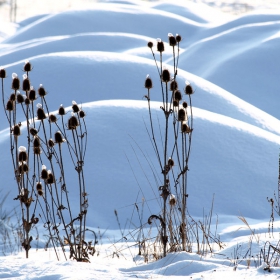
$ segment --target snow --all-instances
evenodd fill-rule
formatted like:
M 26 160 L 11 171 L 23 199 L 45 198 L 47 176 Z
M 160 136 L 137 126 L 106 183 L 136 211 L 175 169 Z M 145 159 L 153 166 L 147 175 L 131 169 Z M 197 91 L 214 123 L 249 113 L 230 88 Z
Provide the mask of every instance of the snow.
M 276 245 L 280 225 L 276 220 L 272 237 L 267 233 L 271 210 L 267 198 L 272 197 L 277 190 L 278 162 L 280 135 L 278 84 L 279 60 L 278 55 L 280 14 L 279 10 L 268 11 L 257 9 L 250 13 L 237 16 L 225 14 L 199 1 L 169 1 L 154 1 L 101 1 L 90 5 L 85 9 L 71 9 L 57 13 L 35 15 L 18 23 L 0 27 L 0 64 L 7 70 L 8 78 L 5 82 L 5 96 L 9 97 L 11 76 L 16 72 L 21 79 L 24 62 L 28 59 L 34 68 L 30 73 L 30 80 L 36 89 L 43 83 L 48 93 L 46 97 L 50 111 L 56 112 L 61 103 L 69 107 L 74 99 L 85 110 L 89 141 L 85 165 L 86 183 L 89 189 L 89 213 L 87 221 L 89 227 L 104 233 L 103 242 L 96 247 L 101 255 L 92 257 L 90 264 L 67 261 L 56 261 L 53 250 L 44 251 L 44 231 L 38 224 L 40 235 L 38 249 L 34 240 L 29 260 L 25 259 L 23 252 L 6 256 L 0 256 L 0 279 L 129 279 L 143 278 L 202 279 L 264 279 L 275 279 L 280 273 L 279 268 L 273 268 L 269 273 L 256 257 L 267 240 Z M 180 53 L 178 80 L 181 89 L 188 80 L 195 90 L 192 101 L 194 106 L 194 130 L 188 182 L 188 205 L 190 214 L 198 219 L 203 219 L 203 213 L 208 213 L 214 197 L 214 212 L 219 218 L 218 231 L 225 247 L 205 257 L 184 252 L 169 254 L 166 258 L 145 264 L 140 256 L 135 259 L 137 248 L 126 250 L 118 257 L 112 255 L 116 249 L 111 244 L 120 237 L 114 210 L 118 211 L 120 222 L 123 228 L 129 218 L 131 230 L 140 222 L 133 211 L 136 201 L 140 206 L 145 199 L 144 220 L 148 219 L 149 215 L 159 212 L 158 187 L 149 164 L 157 167 L 154 152 L 145 127 L 148 122 L 147 102 L 143 98 L 146 93 L 144 81 L 148 73 L 155 84 L 151 92 L 153 117 L 160 119 L 162 115 L 157 71 L 149 49 L 145 45 L 159 37 L 166 42 L 168 32 L 181 34 L 183 38 Z M 7 201 L 8 210 L 16 206 L 12 167 L 9 148 L 9 133 L 4 112 L 0 109 L 0 137 L 1 157 L 0 190 L 4 193 L 10 191 Z M 253 259 L 249 267 L 244 257 L 250 244 L 251 232 L 238 217 L 244 216 L 260 240 L 254 237 L 251 246 Z M 166 67 L 172 69 L 170 51 L 165 51 L 164 58 Z M 117 248 L 128 248 L 129 244 L 117 242 Z M 75 205 L 76 198 L 70 191 L 70 202 Z M 23 138 L 25 124 L 22 122 Z

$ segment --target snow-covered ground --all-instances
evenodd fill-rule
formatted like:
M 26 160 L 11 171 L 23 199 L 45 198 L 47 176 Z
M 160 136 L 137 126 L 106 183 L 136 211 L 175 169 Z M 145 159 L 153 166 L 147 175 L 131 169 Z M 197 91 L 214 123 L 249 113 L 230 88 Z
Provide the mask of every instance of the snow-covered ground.
M 29 59 L 34 68 L 30 75 L 31 82 L 36 89 L 42 83 L 48 91 L 47 99 L 50 110 L 56 111 L 61 103 L 67 106 L 75 99 L 86 112 L 89 141 L 85 165 L 86 181 L 89 193 L 89 205 L 88 226 L 104 232 L 103 245 L 99 245 L 100 255 L 92 258 L 90 264 L 54 261 L 53 252 L 33 249 L 27 261 L 22 254 L 0 257 L 0 279 L 116 279 L 161 278 L 224 279 L 228 277 L 235 279 L 276 279 L 280 272 L 277 267 L 270 273 L 261 266 L 257 256 L 266 241 L 277 243 L 278 223 L 274 225 L 274 239 L 266 233 L 271 212 L 267 197 L 272 197 L 277 188 L 279 147 L 280 141 L 280 114 L 278 108 L 279 38 L 280 11 L 271 9 L 267 11 L 259 10 L 259 1 L 254 1 L 256 10 L 238 17 L 223 13 L 199 1 L 118 1 L 111 0 L 92 4 L 86 9 L 72 9 L 54 14 L 40 14 L 12 25 L 1 25 L 0 64 L 9 73 L 5 85 L 6 99 L 10 93 L 10 77 L 14 71 L 21 77 L 24 60 Z M 118 258 L 109 256 L 113 249 L 108 247 L 119 234 L 114 210 L 118 210 L 121 226 L 131 217 L 136 203 L 145 200 L 144 219 L 160 211 L 156 198 L 160 196 L 152 172 L 145 158 L 154 161 L 154 153 L 144 125 L 148 120 L 147 102 L 142 98 L 146 93 L 144 83 L 147 73 L 154 81 L 154 87 L 151 92 L 154 117 L 161 116 L 158 75 L 150 50 L 146 45 L 148 41 L 156 42 L 156 37 L 166 41 L 168 32 L 179 33 L 182 37 L 178 76 L 179 85 L 182 89 L 187 79 L 196 90 L 193 97 L 194 113 L 193 143 L 189 167 L 188 207 L 191 215 L 201 219 L 204 213 L 208 213 L 214 196 L 214 212 L 219 218 L 218 232 L 226 247 L 205 258 L 200 258 L 197 254 L 175 253 L 159 261 L 145 265 L 139 260 L 134 262 L 129 250 Z M 0 109 L 0 138 L 1 156 L 0 191 L 10 193 L 6 204 L 9 209 L 17 205 L 17 201 L 13 201 L 15 185 L 10 157 L 8 129 L 4 112 Z M 251 232 L 237 216 L 244 216 L 256 234 L 250 247 Z M 164 55 L 166 67 L 170 67 L 172 53 L 166 51 Z M 76 198 L 70 191 L 70 199 L 74 206 Z M 137 224 L 137 217 L 132 217 L 133 224 Z

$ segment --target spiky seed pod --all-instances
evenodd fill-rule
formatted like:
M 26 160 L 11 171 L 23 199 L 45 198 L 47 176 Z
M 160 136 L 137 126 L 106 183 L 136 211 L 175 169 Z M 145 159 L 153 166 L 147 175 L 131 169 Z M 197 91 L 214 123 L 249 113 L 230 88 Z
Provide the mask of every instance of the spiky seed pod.
M 33 147 L 33 151 L 35 155 L 40 155 L 42 152 L 40 147 Z
M 17 78 L 17 74 L 13 73 L 13 77 L 12 84 L 11 88 L 14 90 L 19 90 L 20 88 L 20 81 L 18 77 Z
M 9 111 L 13 111 L 14 109 L 14 102 L 10 100 L 8 100 L 6 106 L 6 110 Z
M 16 136 L 16 137 L 21 135 L 21 130 L 19 125 L 15 125 L 13 128 L 13 135 Z
M 42 168 L 41 173 L 41 177 L 43 180 L 47 180 L 48 178 L 48 172 L 45 165 L 43 165 Z
M 181 132 L 187 134 L 189 134 L 191 131 L 190 127 L 185 123 L 182 123 L 181 128 Z
M 43 190 L 38 190 L 38 194 L 39 196 L 43 196 Z
M 169 158 L 168 161 L 168 165 L 171 167 L 173 167 L 175 164 L 173 159 L 171 158 Z
M 178 107 L 179 105 L 179 101 L 177 100 L 173 100 L 173 105 L 174 107 Z
M 57 117 L 55 115 L 51 114 L 50 113 L 49 118 L 50 123 L 54 123 L 57 122 Z
M 177 45 L 177 42 L 174 36 L 172 36 L 174 35 L 170 33 L 168 34 L 169 40 L 169 45 L 173 47 Z
M 153 86 L 152 80 L 149 76 L 149 74 L 146 78 L 145 83 L 145 88 L 147 89 L 151 89 Z
M 38 191 L 43 189 L 42 183 L 41 182 L 37 182 L 36 187 L 37 192 Z
M 74 113 L 78 113 L 80 110 L 80 109 L 75 101 L 72 101 L 72 109 Z
M 37 129 L 31 127 L 29 131 L 32 136 L 34 136 L 38 134 L 38 133 Z
M 16 101 L 16 94 L 15 93 L 11 93 L 9 100 L 12 101 Z
M 84 114 L 86 113 L 82 110 L 79 111 L 79 116 L 80 118 L 84 118 L 86 114 Z
M 159 39 L 158 38 L 157 47 L 157 51 L 159 52 L 163 52 L 164 50 L 164 43 Z
M 176 197 L 172 194 L 170 194 L 169 199 L 169 203 L 171 207 L 175 206 L 177 201 L 176 202 Z
M 185 87 L 185 93 L 188 95 L 190 95 L 194 93 L 192 86 L 189 84 L 188 83 Z
M 61 144 L 62 143 L 66 141 L 64 140 L 60 131 L 57 131 L 54 135 L 55 143 Z
M 19 93 L 19 94 L 16 95 L 16 99 L 17 103 L 22 104 L 25 100 L 25 99 L 23 95 Z
M 185 109 L 181 108 L 183 109 L 179 109 L 178 114 L 178 121 L 185 121 L 186 117 Z
M 29 91 L 28 98 L 32 101 L 36 100 L 37 96 L 36 97 L 36 92 L 31 86 L 31 90 Z
M 75 117 L 77 116 L 71 116 L 68 120 L 68 128 L 69 130 L 73 130 L 77 128 L 78 125 L 79 127 L 79 123 L 77 118 Z
M 29 168 L 27 164 L 25 163 L 21 163 L 18 168 L 18 170 L 20 174 L 27 173 L 29 172 Z
M 148 47 L 151 48 L 153 47 L 153 44 L 150 40 L 147 44 Z
M 54 181 L 54 176 L 49 169 L 48 173 L 47 184 L 53 184 L 55 180 Z
M 25 78 L 22 83 L 22 90 L 25 91 L 30 91 L 30 80 L 27 78 Z
M 178 43 L 181 42 L 182 38 L 181 35 L 177 34 L 176 35 L 176 40 Z
M 174 98 L 176 100 L 181 101 L 182 99 L 182 95 L 180 91 L 181 90 L 176 90 L 174 93 L 173 99 Z
M 24 71 L 26 72 L 30 72 L 32 69 L 31 63 L 28 61 L 26 61 L 24 67 Z
M 41 143 L 40 145 L 40 140 L 38 136 L 35 136 L 33 142 L 33 147 L 36 148 L 40 147 Z
M 25 99 L 24 103 L 25 101 L 25 105 L 30 105 L 30 103 L 31 103 L 29 98 L 25 98 Z
M 178 84 L 176 80 L 172 80 L 170 84 L 170 91 L 176 91 L 178 88 Z
M 41 98 L 42 97 L 46 96 L 47 93 L 46 92 L 42 84 L 41 83 L 38 89 L 38 94 Z
M 6 70 L 2 68 L 1 70 L 0 68 L 0 77 L 1 79 L 6 78 Z
M 55 144 L 55 142 L 51 139 L 49 139 L 48 142 L 48 146 L 51 148 L 53 148 Z
M 26 148 L 22 146 L 19 147 L 18 162 L 26 162 L 28 158 L 27 151 L 26 153 Z
M 46 119 L 46 116 L 44 111 L 43 108 L 39 107 L 37 110 L 37 118 L 38 120 L 42 120 Z
M 183 108 L 185 108 L 185 110 L 188 106 L 187 102 L 185 100 L 182 104 Z
M 61 115 L 65 115 L 66 114 L 65 109 L 63 106 L 64 105 L 61 105 L 58 111 L 58 114 Z
M 166 83 L 170 81 L 170 73 L 168 69 L 164 69 L 162 73 L 162 81 Z

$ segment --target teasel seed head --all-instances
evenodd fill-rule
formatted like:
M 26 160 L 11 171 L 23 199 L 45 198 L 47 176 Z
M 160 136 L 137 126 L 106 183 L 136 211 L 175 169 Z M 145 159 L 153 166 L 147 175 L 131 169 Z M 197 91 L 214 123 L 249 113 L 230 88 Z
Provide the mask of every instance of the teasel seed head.
M 30 72 L 32 69 L 31 63 L 27 60 L 25 62 L 24 68 L 24 72 Z
M 23 76 L 22 86 L 22 90 L 24 91 L 28 91 L 26 92 L 30 91 L 30 86 L 31 88 L 30 84 L 30 81 L 25 73 Z
M 182 95 L 180 91 L 181 90 L 176 90 L 174 93 L 173 99 L 174 98 L 176 100 L 181 101 L 182 99 Z
M 40 155 L 42 152 L 40 147 L 33 147 L 33 151 L 35 155 Z
M 86 113 L 82 110 L 79 111 L 79 116 L 80 118 L 84 118 L 86 114 L 84 114 Z
M 57 122 L 57 118 L 54 114 L 50 114 L 49 117 L 49 122 L 52 123 L 56 123 Z
M 13 135 L 16 137 L 20 136 L 21 134 L 20 124 L 19 126 L 18 124 L 14 126 L 13 129 Z
M 163 52 L 164 50 L 164 44 L 159 37 L 157 40 L 157 51 L 159 52 Z
M 80 110 L 80 109 L 75 101 L 72 101 L 72 109 L 74 113 L 78 113 Z
M 187 109 L 186 108 L 188 107 L 188 104 L 185 100 L 182 104 L 183 108 Z
M 173 159 L 171 158 L 169 158 L 168 161 L 168 165 L 171 167 L 173 167 L 175 164 Z
M 175 99 L 174 101 L 173 99 L 173 105 L 174 107 L 178 107 L 179 105 L 179 101 Z
M 32 102 L 36 100 L 37 99 L 36 92 L 32 86 L 31 86 L 28 96 L 28 97 Z
M 176 91 L 178 88 L 178 84 L 176 80 L 172 80 L 170 84 L 170 91 Z
M 188 83 L 185 87 L 185 93 L 188 95 L 190 95 L 194 93 L 192 86 L 189 84 Z
M 43 196 L 44 192 L 43 194 L 43 190 L 38 190 L 38 194 L 39 196 Z
M 169 199 L 169 203 L 171 207 L 175 206 L 177 201 L 176 202 L 176 197 L 172 194 L 170 194 Z
M 150 89 L 153 87 L 152 79 L 148 76 L 150 75 L 147 75 L 145 82 L 145 88 Z
M 49 139 L 48 142 L 48 146 L 51 148 L 53 148 L 55 144 L 56 143 L 52 140 L 54 139 Z
M 6 104 L 6 110 L 9 111 L 13 111 L 14 109 L 14 102 L 10 100 L 8 100 Z
M 33 142 L 33 147 L 36 148 L 40 147 L 41 146 L 39 137 L 37 136 L 35 136 Z
M 0 71 L 0 78 L 2 79 L 6 78 L 6 70 L 3 68 L 1 68 Z
M 53 184 L 55 180 L 54 177 L 54 176 L 51 171 L 52 170 L 48 170 L 48 173 L 47 184 Z
M 24 96 L 20 93 L 19 92 L 16 96 L 16 99 L 17 103 L 22 104 L 25 100 Z
M 47 180 L 48 176 L 48 172 L 45 165 L 42 165 L 41 176 L 41 177 L 43 180 Z
M 65 142 L 65 138 L 64 140 L 60 131 L 57 131 L 54 135 L 55 143 L 59 144 L 63 144 L 61 143 Z
M 77 128 L 78 125 L 79 127 L 79 123 L 78 120 L 76 116 L 71 116 L 68 120 L 68 128 L 69 130 L 73 130 Z
M 29 168 L 27 164 L 25 163 L 27 162 L 21 162 L 19 165 L 18 169 L 20 174 L 27 173 L 29 172 Z
M 29 98 L 25 98 L 24 103 L 25 101 L 25 105 L 27 105 L 27 106 L 31 104 L 29 103 L 31 103 Z
M 26 147 L 22 146 L 21 145 L 18 149 L 19 151 L 18 158 L 18 162 L 26 162 L 28 158 L 27 152 L 26 151 Z
M 36 187 L 37 192 L 38 191 L 43 189 L 42 183 L 41 182 L 37 182 Z
M 42 97 L 46 96 L 47 93 L 46 93 L 45 89 L 41 83 L 38 89 L 38 94 L 41 98 Z
M 179 108 L 178 115 L 178 121 L 185 121 L 186 117 L 186 114 L 185 109 L 181 108 L 180 110 Z
M 37 104 L 37 118 L 38 120 L 42 120 L 46 119 L 46 116 L 44 110 L 41 106 L 41 104 Z
M 13 73 L 12 75 L 13 81 L 12 79 L 12 84 L 11 88 L 14 90 L 19 90 L 20 88 L 20 81 L 16 73 Z
M 177 45 L 177 42 L 175 38 L 172 33 L 170 33 L 168 34 L 169 40 L 169 45 L 173 47 Z
M 182 38 L 181 35 L 177 34 L 176 35 L 176 40 L 178 43 L 181 42 Z
M 168 69 L 164 69 L 162 72 L 162 81 L 166 83 L 170 81 L 170 73 Z
M 153 47 L 153 42 L 149 41 L 147 44 L 148 47 L 151 48 Z
M 9 100 L 12 101 L 16 101 L 16 94 L 15 93 L 11 93 Z
M 29 129 L 29 131 L 32 136 L 36 136 L 38 133 L 37 129 L 32 127 Z
M 187 134 L 189 134 L 191 131 L 190 127 L 185 123 L 182 123 L 181 128 L 181 132 Z
M 61 104 L 59 108 L 58 113 L 60 115 L 65 115 L 66 114 L 65 109 L 62 104 Z

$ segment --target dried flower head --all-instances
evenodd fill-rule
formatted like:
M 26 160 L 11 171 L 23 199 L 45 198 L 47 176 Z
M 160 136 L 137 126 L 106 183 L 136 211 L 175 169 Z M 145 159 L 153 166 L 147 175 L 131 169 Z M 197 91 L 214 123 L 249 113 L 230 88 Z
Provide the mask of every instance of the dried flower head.
M 16 137 L 20 136 L 21 134 L 20 124 L 19 126 L 18 124 L 14 126 L 13 129 L 13 135 Z
M 182 104 L 183 108 L 185 108 L 185 110 L 188 106 L 187 102 L 185 100 Z
M 16 94 L 15 93 L 11 93 L 9 100 L 12 101 L 16 101 Z
M 26 147 L 22 146 L 21 145 L 18 149 L 19 151 L 18 158 L 18 162 L 26 162 L 28 158 L 27 152 L 26 151 Z
M 49 184 L 53 184 L 55 181 L 54 176 L 50 170 L 48 170 L 48 177 L 46 183 Z
M 71 130 L 76 129 L 79 124 L 78 120 L 76 116 L 71 116 L 68 120 L 68 129 Z
M 0 77 L 1 79 L 6 78 L 6 70 L 2 68 L 0 70 Z
M 190 95 L 194 93 L 192 86 L 189 84 L 188 83 L 185 87 L 185 93 L 188 95 Z
M 13 111 L 14 109 L 14 102 L 10 100 L 8 100 L 6 106 L 6 110 L 9 111 Z
M 82 110 L 79 111 L 79 116 L 80 118 L 84 118 L 86 114 L 84 114 L 86 113 Z
M 150 89 L 153 87 L 152 80 L 149 76 L 148 74 L 145 81 L 145 88 Z
M 46 119 L 46 116 L 43 108 L 42 107 L 38 107 L 37 110 L 37 118 L 38 120 L 42 120 Z
M 171 167 L 173 167 L 175 164 L 173 159 L 171 158 L 169 158 L 168 161 L 168 165 Z
M 13 81 L 12 79 L 12 84 L 11 88 L 14 90 L 19 90 L 20 88 L 20 81 L 16 73 L 13 73 L 12 75 Z
M 37 192 L 38 191 L 43 189 L 42 183 L 41 182 L 37 182 L 36 187 Z
M 25 100 L 24 96 L 22 94 L 18 93 L 16 96 L 16 99 L 17 103 L 22 104 Z
M 164 51 L 164 44 L 159 37 L 157 40 L 157 51 L 162 52 Z
M 28 96 L 28 98 L 32 101 L 36 100 L 37 96 L 36 97 L 36 92 L 32 86 L 31 86 Z
M 173 47 L 177 45 L 177 42 L 175 38 L 172 33 L 170 33 L 168 34 L 169 40 L 169 45 Z
M 46 92 L 42 84 L 41 83 L 38 89 L 38 93 L 40 97 L 42 97 L 46 96 L 47 93 Z
M 47 180 L 48 176 L 48 172 L 45 165 L 42 165 L 41 176 L 41 177 L 43 180 Z
M 53 148 L 55 144 L 56 143 L 52 140 L 54 139 L 49 139 L 48 142 L 48 146 L 51 148 Z
M 170 81 L 170 73 L 168 69 L 164 69 L 162 72 L 162 81 L 166 83 Z
M 33 136 L 37 135 L 38 133 L 37 129 L 32 127 L 29 129 L 30 134 Z
M 40 147 L 41 143 L 40 145 L 40 140 L 38 136 L 35 136 L 33 142 L 33 147 L 37 148 Z
M 80 110 L 80 109 L 75 101 L 72 101 L 72 109 L 74 113 L 78 113 Z
M 174 107 L 178 107 L 179 105 L 179 101 L 177 100 L 173 100 L 173 105 Z
M 30 81 L 27 76 L 26 74 L 23 75 L 22 90 L 25 91 L 30 91 L 30 86 L 31 88 L 30 84 Z
M 65 140 L 65 138 L 64 140 L 60 131 L 57 131 L 54 135 L 55 143 L 61 144 L 66 141 Z
M 66 114 L 65 109 L 62 104 L 61 104 L 59 108 L 58 113 L 60 115 L 65 115 Z
M 179 108 L 178 115 L 178 121 L 185 121 L 186 117 L 186 114 L 185 109 L 181 108 L 180 110 Z
M 185 123 L 182 123 L 181 128 L 181 132 L 187 134 L 188 134 L 192 131 L 189 126 Z
M 24 70 L 26 72 L 30 72 L 32 69 L 31 63 L 27 60 L 25 61 Z
M 170 84 L 170 91 L 174 91 L 178 89 L 178 84 L 176 80 L 172 80 Z
M 29 104 L 31 103 L 29 98 L 25 98 L 24 102 L 26 106 L 27 105 L 31 105 Z
M 27 173 L 28 173 L 29 169 L 28 165 L 24 162 L 25 163 L 20 163 L 18 169 L 20 174 Z
M 54 123 L 57 122 L 57 118 L 54 114 L 50 114 L 49 117 L 49 119 L 50 123 Z
M 42 152 L 40 147 L 33 147 L 33 151 L 35 155 L 40 155 Z
M 176 204 L 176 197 L 172 194 L 170 194 L 169 199 L 169 203 L 171 207 L 175 206 Z
M 173 99 L 174 98 L 176 100 L 181 101 L 182 99 L 182 95 L 180 91 L 181 90 L 176 90 L 174 93 Z
M 181 42 L 182 38 L 181 35 L 177 34 L 176 35 L 176 40 L 178 43 Z
M 148 47 L 151 48 L 153 47 L 153 44 L 150 40 L 147 44 Z

